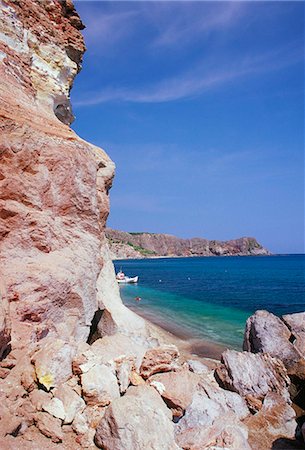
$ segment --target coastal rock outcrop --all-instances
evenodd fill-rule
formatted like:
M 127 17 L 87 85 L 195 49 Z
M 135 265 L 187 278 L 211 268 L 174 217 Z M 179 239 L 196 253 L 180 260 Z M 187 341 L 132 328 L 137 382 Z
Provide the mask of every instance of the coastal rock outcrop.
M 244 350 L 255 353 L 269 353 L 270 355 L 279 359 L 283 362 L 289 375 L 293 375 L 298 378 L 304 380 L 305 378 L 305 360 L 304 356 L 300 351 L 295 344 L 295 338 L 290 330 L 280 318 L 266 311 L 259 310 L 247 320 L 243 346 Z
M 172 416 L 170 411 L 154 388 L 147 386 L 129 387 L 124 396 L 119 399 L 112 402 L 98 426 L 96 431 L 95 442 L 98 447 L 107 450 L 115 450 L 128 449 L 141 450 L 146 449 L 157 450 L 161 449 L 168 450 L 178 450 L 179 448 L 175 442 L 174 437 L 174 426 L 171 420 Z
M 167 257 L 182 256 L 218 256 L 269 255 L 269 251 L 259 244 L 255 238 L 245 237 L 228 241 L 209 240 L 201 238 L 183 239 L 168 234 L 144 233 L 137 232 L 131 233 L 106 228 L 106 235 L 109 245 L 112 259 L 145 258 L 149 258 L 161 256 Z
M 288 391 L 290 380 L 287 374 L 285 367 L 281 361 L 266 354 L 254 354 L 247 352 L 239 352 L 232 350 L 227 350 L 222 354 L 221 363 L 216 369 L 216 374 L 218 379 L 223 387 L 239 394 L 246 400 L 250 408 L 255 411 L 260 409 L 267 394 L 274 392 L 283 397 L 286 402 L 290 403 L 290 399 Z

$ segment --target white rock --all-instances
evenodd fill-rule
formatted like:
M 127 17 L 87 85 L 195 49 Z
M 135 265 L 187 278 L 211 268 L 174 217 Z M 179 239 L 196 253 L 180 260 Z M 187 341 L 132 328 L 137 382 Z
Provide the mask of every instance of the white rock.
M 116 376 L 113 373 L 110 368 L 104 365 L 96 365 L 87 372 L 81 375 L 81 381 L 83 393 L 83 397 L 88 405 L 98 405 L 105 406 L 109 404 L 113 399 L 120 397 L 119 387 L 118 385 Z
M 66 415 L 64 406 L 61 400 L 57 398 L 52 398 L 49 402 L 43 405 L 43 409 L 46 413 L 47 412 L 53 416 L 62 420 L 64 420 Z

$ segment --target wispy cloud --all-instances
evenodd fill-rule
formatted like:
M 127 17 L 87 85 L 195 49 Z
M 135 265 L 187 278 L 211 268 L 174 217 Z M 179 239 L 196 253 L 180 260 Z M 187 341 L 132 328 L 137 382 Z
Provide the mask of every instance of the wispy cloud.
M 168 18 L 167 10 L 173 6 L 170 3 L 165 5 L 159 4 L 155 9 L 150 19 L 159 23 L 159 32 L 151 45 L 158 47 L 177 45 L 182 46 L 186 45 L 204 34 L 219 30 L 223 31 L 227 28 L 237 23 L 241 18 L 246 8 L 241 2 L 229 2 L 226 4 L 215 4 L 211 5 L 207 3 L 202 13 L 202 4 L 201 10 L 196 13 L 196 9 L 187 7 L 187 3 L 182 3 L 176 8 L 174 16 L 169 23 L 164 20 Z
M 91 96 L 87 94 L 85 99 L 78 99 L 73 104 L 77 106 L 90 106 L 112 101 L 143 103 L 150 103 L 167 102 L 184 99 L 202 94 L 223 85 L 234 81 L 243 77 L 257 75 L 283 68 L 302 60 L 303 56 L 302 52 L 299 46 L 294 44 L 280 48 L 276 51 L 268 52 L 254 56 L 250 55 L 238 58 L 232 63 L 220 67 L 216 64 L 200 63 L 193 70 L 189 70 L 176 77 L 170 77 L 141 88 L 136 88 L 132 87 L 128 88 L 112 87 L 107 88 L 98 93 L 96 92 Z

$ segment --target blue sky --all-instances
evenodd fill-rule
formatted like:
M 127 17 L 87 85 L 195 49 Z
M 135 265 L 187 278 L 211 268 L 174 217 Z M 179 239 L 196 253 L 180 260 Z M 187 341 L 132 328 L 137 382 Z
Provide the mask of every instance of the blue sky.
M 254 236 L 273 252 L 304 252 L 304 2 L 155 2 L 79 1 L 76 7 L 86 27 L 84 33 L 87 49 L 82 70 L 75 81 L 71 97 L 76 120 L 72 126 L 80 136 L 104 148 L 116 164 L 116 175 L 111 193 L 111 210 L 108 225 L 117 229 L 168 233 L 183 237 L 202 237 L 225 240 L 242 236 Z

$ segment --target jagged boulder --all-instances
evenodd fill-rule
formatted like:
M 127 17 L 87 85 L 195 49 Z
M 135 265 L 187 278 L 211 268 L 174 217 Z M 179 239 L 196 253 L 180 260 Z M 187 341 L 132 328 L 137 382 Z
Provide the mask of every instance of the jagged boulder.
M 305 379 L 305 360 L 303 355 L 293 343 L 294 339 L 291 332 L 281 319 L 269 312 L 261 310 L 258 311 L 247 320 L 246 325 L 243 348 L 248 352 L 259 353 L 269 353 L 270 355 L 279 359 L 283 362 L 289 375 L 293 375 L 300 379 Z
M 247 417 L 244 423 L 246 424 L 249 430 L 249 440 L 252 450 L 270 449 L 272 448 L 280 450 L 284 448 L 289 448 L 299 449 L 303 448 L 301 443 L 296 442 L 295 436 L 297 425 L 295 418 L 295 411 L 282 396 L 275 392 L 270 392 L 266 396 L 261 409 L 258 413 Z M 277 440 L 283 443 L 276 446 L 275 444 Z M 287 447 L 285 445 L 285 440 L 287 443 Z
M 68 380 L 72 375 L 72 361 L 76 350 L 74 346 L 59 339 L 46 338 L 42 341 L 41 348 L 33 355 L 32 360 L 34 365 L 37 378 L 40 384 L 44 386 L 48 390 Z
M 289 314 L 282 316 L 282 319 L 292 333 L 291 339 L 296 348 L 301 352 L 304 357 L 305 355 L 305 312 L 300 312 L 302 313 Z
M 179 356 L 179 352 L 176 346 L 172 345 L 163 345 L 158 347 L 147 350 L 144 357 L 140 368 L 140 372 L 141 376 L 145 379 L 149 378 L 152 375 L 159 372 L 167 372 L 174 369 L 177 365 L 177 360 Z
M 107 406 L 111 401 L 120 396 L 119 385 L 118 387 L 117 379 L 109 367 L 101 364 L 97 364 L 81 376 L 81 381 L 83 397 L 88 405 L 92 405 Z
M 246 399 L 252 410 L 259 410 L 266 395 L 271 392 L 276 392 L 288 402 L 290 401 L 288 390 L 290 384 L 290 380 L 287 374 L 285 367 L 281 361 L 266 354 L 254 354 L 247 352 L 239 352 L 232 350 L 227 350 L 222 354 L 221 363 L 216 369 L 215 374 L 223 387 L 237 393 Z
M 124 396 L 112 402 L 98 426 L 95 435 L 95 442 L 98 447 L 104 450 L 141 450 L 145 449 L 150 450 L 179 450 L 174 440 L 174 427 L 171 420 L 172 414 L 154 388 L 147 386 L 138 386 L 129 388 Z
M 167 405 L 171 409 L 175 419 L 182 417 L 186 409 L 192 401 L 193 395 L 197 387 L 199 380 L 199 376 L 187 370 L 183 369 L 183 370 L 161 373 L 153 375 L 148 379 L 148 383 L 152 386 L 155 387 Z

